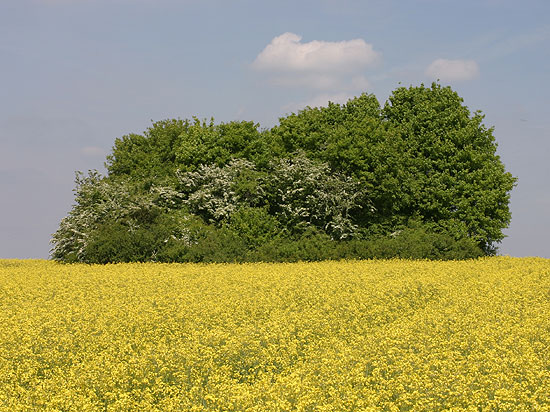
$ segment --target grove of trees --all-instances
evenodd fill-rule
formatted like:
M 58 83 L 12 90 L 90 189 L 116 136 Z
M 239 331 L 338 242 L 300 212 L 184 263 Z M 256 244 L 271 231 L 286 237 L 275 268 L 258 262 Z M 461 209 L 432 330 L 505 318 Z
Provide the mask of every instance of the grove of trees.
M 364 94 L 343 104 L 329 103 L 327 107 L 306 109 L 283 117 L 272 129 L 261 129 L 255 122 L 239 121 L 217 124 L 213 121 L 172 119 L 155 122 L 142 134 L 130 134 L 117 139 L 106 162 L 107 176 L 95 172 L 77 173 L 74 205 L 53 236 L 52 258 L 60 261 L 99 263 L 130 261 L 203 262 L 248 261 L 285 261 L 348 258 L 407 258 L 462 259 L 494 254 L 510 221 L 509 198 L 516 179 L 506 171 L 498 155 L 492 129 L 483 125 L 483 116 L 479 111 L 471 113 L 457 93 L 450 88 L 435 84 L 397 88 L 382 107 L 374 95 Z

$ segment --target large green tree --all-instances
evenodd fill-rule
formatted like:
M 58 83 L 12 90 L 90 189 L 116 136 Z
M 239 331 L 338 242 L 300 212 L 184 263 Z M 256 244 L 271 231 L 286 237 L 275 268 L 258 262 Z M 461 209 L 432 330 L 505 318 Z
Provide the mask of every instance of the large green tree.
M 509 207 L 510 192 L 514 186 L 516 179 L 506 171 L 501 159 L 496 153 L 497 146 L 492 129 L 483 124 L 483 115 L 478 111 L 471 113 L 463 103 L 463 99 L 449 87 L 443 87 L 435 83 L 430 86 L 400 87 L 393 92 L 382 111 L 384 120 L 388 125 L 397 141 L 401 159 L 398 177 L 400 185 L 396 199 L 396 212 L 405 215 L 416 215 L 425 221 L 434 222 L 458 235 L 463 232 L 475 240 L 489 253 L 504 236 L 502 230 L 508 226 L 511 218 Z
M 266 161 L 266 153 L 269 149 L 259 129 L 259 125 L 252 122 L 240 121 L 234 121 L 227 123 L 215 124 L 213 118 L 209 122 L 195 118 L 191 120 L 171 119 L 155 122 L 142 135 L 136 134 L 130 134 L 116 139 L 111 154 L 107 156 L 106 166 L 110 176 L 129 176 L 134 178 L 151 182 L 169 181 L 174 179 L 176 171 L 195 171 L 202 165 L 214 164 L 220 166 L 227 164 L 232 158 L 243 158 L 261 163 Z
M 496 151 L 497 146 L 491 129 L 484 126 L 481 112 L 471 113 L 457 93 L 450 88 L 434 83 L 430 87 L 422 86 L 396 89 L 382 109 L 374 96 L 365 94 L 340 105 L 332 103 L 323 108 L 309 108 L 280 120 L 280 124 L 271 130 L 283 154 L 300 149 L 312 158 L 319 158 L 329 163 L 334 170 L 344 172 L 359 179 L 367 188 L 370 201 L 377 211 L 374 215 L 364 214 L 363 227 L 371 231 L 391 231 L 413 219 L 428 223 L 438 230 L 450 233 L 457 238 L 467 236 L 473 239 L 488 253 L 494 250 L 495 244 L 503 239 L 502 231 L 510 223 L 509 196 L 516 179 L 506 171 Z
M 217 124 L 211 121 L 170 119 L 156 122 L 142 134 L 130 134 L 116 140 L 106 163 L 108 175 L 104 177 L 94 172 L 77 176 L 76 203 L 53 237 L 52 256 L 57 260 L 98 262 L 144 260 L 212 261 L 258 259 L 320 258 L 326 252 L 333 257 L 408 257 L 461 258 L 494 253 L 510 220 L 509 197 L 516 180 L 506 170 L 496 151 L 493 129 L 485 126 L 481 112 L 470 112 L 456 92 L 435 83 L 429 86 L 398 87 L 382 107 L 373 94 L 363 94 L 343 104 L 329 103 L 327 107 L 305 109 L 282 118 L 272 130 L 261 130 L 257 123 L 240 121 Z

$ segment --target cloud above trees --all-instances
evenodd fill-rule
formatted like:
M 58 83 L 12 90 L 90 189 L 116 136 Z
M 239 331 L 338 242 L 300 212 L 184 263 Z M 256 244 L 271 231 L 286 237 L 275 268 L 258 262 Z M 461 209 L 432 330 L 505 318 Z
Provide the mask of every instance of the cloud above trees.
M 363 89 L 368 86 L 368 82 L 363 73 L 365 69 L 375 66 L 381 61 L 381 54 L 375 50 L 372 45 L 361 39 L 357 39 L 333 42 L 316 40 L 308 42 L 302 42 L 302 37 L 296 34 L 288 32 L 272 39 L 270 43 L 260 52 L 251 66 L 256 70 L 268 73 L 273 84 L 292 87 L 303 87 L 312 89 L 331 90 L 352 90 Z
M 287 32 L 273 39 L 256 58 L 254 66 L 259 69 L 282 71 L 319 72 L 348 72 L 367 67 L 379 61 L 380 55 L 373 47 L 362 39 L 356 39 L 347 41 L 331 42 L 314 40 L 307 43 L 301 43 L 302 37 L 296 34 Z
M 439 79 L 443 81 L 462 81 L 474 79 L 479 76 L 479 65 L 473 60 L 460 60 L 436 59 L 426 69 L 425 74 L 434 79 Z

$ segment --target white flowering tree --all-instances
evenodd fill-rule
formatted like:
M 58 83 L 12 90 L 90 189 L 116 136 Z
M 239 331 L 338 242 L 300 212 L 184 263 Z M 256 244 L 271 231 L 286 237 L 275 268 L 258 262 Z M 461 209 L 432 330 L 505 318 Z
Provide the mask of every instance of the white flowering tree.
M 271 207 L 283 225 L 292 231 L 301 231 L 307 227 L 314 226 L 322 230 L 335 239 L 339 240 L 353 237 L 358 228 L 353 219 L 353 212 L 366 207 L 369 211 L 373 210 L 367 199 L 367 194 L 363 187 L 353 178 L 337 173 L 333 173 L 327 163 L 312 160 L 298 152 L 293 158 L 282 159 L 275 163 L 269 179 L 266 183 L 266 189 Z
M 236 159 L 229 162 L 226 166 L 220 167 L 216 165 L 201 165 L 196 172 L 178 173 L 179 187 L 179 194 L 173 197 L 179 197 L 190 212 L 202 217 L 209 223 L 218 223 L 229 220 L 232 214 L 238 209 L 245 206 L 255 206 L 260 205 L 265 197 L 263 186 L 263 173 L 257 171 L 253 163 L 244 159 Z
M 93 232 L 106 221 L 112 221 L 124 223 L 130 231 L 137 229 L 142 222 L 160 213 L 159 207 L 155 202 L 152 194 L 138 192 L 126 181 L 114 181 L 106 179 L 96 170 L 92 170 L 86 175 L 81 172 L 76 172 L 75 185 L 75 203 L 67 216 L 63 218 L 57 231 L 53 234 L 51 242 L 53 246 L 51 254 L 55 260 L 86 261 L 86 248 Z
M 366 193 L 359 183 L 350 177 L 332 173 L 327 163 L 310 160 L 300 152 L 291 158 L 274 161 L 266 172 L 257 171 L 252 163 L 243 159 L 237 159 L 222 167 L 214 165 L 202 166 L 195 172 L 185 172 L 178 175 L 181 186 L 179 196 L 183 198 L 182 203 L 186 205 L 191 213 L 199 215 L 211 223 L 229 222 L 234 213 L 240 209 L 254 207 L 265 208 L 279 221 L 286 232 L 291 234 L 300 233 L 308 227 L 315 227 L 340 240 L 352 237 L 358 228 L 353 219 L 353 212 L 365 207 L 372 209 L 366 199 Z

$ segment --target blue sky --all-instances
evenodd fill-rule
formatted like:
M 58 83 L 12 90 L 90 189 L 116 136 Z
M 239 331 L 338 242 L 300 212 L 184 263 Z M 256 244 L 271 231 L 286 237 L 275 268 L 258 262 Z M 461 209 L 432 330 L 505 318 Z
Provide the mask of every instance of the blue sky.
M 470 109 L 484 112 L 486 126 L 493 126 L 499 153 L 508 170 L 520 180 L 511 197 L 512 223 L 500 248 L 501 255 L 550 257 L 547 237 L 550 230 L 550 5 L 549 1 L 463 0 L 370 1 L 366 0 L 270 1 L 234 0 L 1 0 L 0 13 L 0 258 L 48 258 L 50 236 L 72 205 L 75 170 L 103 169 L 103 162 L 116 137 L 143 130 L 154 120 L 169 118 L 214 117 L 216 121 L 253 120 L 269 128 L 281 117 L 306 105 L 323 105 L 329 100 L 341 102 L 362 92 L 374 93 L 382 104 L 397 86 L 427 84 L 436 78 L 456 90 Z

